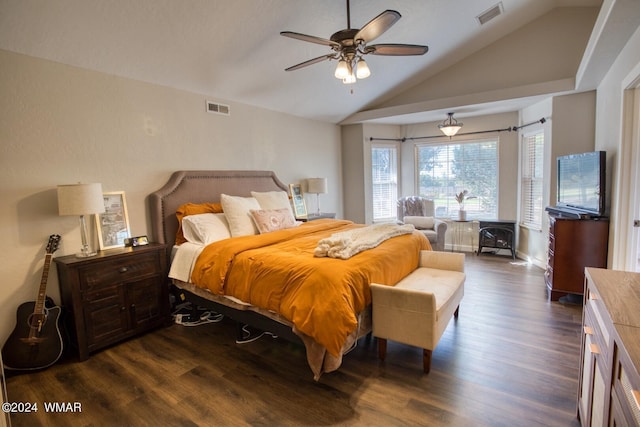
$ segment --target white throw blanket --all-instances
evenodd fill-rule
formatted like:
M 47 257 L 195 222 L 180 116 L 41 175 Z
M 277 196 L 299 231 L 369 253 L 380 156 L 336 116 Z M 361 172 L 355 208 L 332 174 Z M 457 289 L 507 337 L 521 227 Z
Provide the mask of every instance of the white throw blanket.
M 330 236 L 319 241 L 314 253 L 315 257 L 329 257 L 334 258 L 347 259 L 362 251 L 376 247 L 387 239 L 401 235 L 413 233 L 415 227 L 411 224 L 398 225 L 391 223 L 381 223 L 343 232 L 335 233 Z

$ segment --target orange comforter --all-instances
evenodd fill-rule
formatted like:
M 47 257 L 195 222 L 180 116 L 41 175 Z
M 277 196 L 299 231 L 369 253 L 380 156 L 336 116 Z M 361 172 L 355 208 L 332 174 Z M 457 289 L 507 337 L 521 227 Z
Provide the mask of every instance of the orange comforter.
M 305 223 L 298 227 L 259 235 L 232 238 L 210 244 L 203 251 L 197 260 L 191 278 L 193 283 L 214 293 L 233 296 L 256 306 L 277 312 L 293 323 L 298 330 L 311 337 L 326 348 L 334 357 L 339 355 L 347 337 L 357 326 L 356 314 L 361 312 L 372 301 L 368 283 L 374 282 L 394 285 L 418 266 L 419 250 L 430 249 L 429 242 L 421 232 L 390 238 L 377 247 L 360 253 L 347 260 L 328 258 L 316 258 L 313 254 L 319 240 L 334 233 L 362 226 L 349 221 L 319 220 Z

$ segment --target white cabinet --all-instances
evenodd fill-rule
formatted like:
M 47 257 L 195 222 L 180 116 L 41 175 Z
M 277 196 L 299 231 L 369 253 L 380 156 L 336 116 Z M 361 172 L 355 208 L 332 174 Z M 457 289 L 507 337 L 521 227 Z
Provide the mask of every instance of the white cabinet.
M 583 316 L 583 330 L 578 403 L 578 413 L 582 426 L 640 426 L 640 274 L 595 268 L 586 268 Z

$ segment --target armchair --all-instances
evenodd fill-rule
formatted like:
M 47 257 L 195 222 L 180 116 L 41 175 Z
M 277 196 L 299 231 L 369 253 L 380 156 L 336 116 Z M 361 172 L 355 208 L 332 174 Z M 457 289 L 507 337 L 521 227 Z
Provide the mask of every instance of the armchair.
M 438 251 L 443 251 L 445 246 L 445 238 L 447 227 L 447 223 L 434 217 L 435 207 L 434 201 L 418 196 L 401 197 L 397 202 L 397 214 L 398 220 L 404 223 L 412 224 L 426 236 L 431 244 L 433 250 Z

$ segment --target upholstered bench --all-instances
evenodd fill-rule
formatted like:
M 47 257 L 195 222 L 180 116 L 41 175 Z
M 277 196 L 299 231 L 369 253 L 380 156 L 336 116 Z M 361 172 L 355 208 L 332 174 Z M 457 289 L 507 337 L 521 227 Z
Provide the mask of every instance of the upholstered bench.
M 425 373 L 429 373 L 432 353 L 452 317 L 457 317 L 460 303 L 464 293 L 465 274 L 464 269 L 464 254 L 432 251 L 421 251 L 419 267 L 394 286 L 371 283 L 372 297 L 373 335 L 378 338 L 379 359 L 384 360 L 386 355 L 387 339 L 423 348 L 423 368 Z

